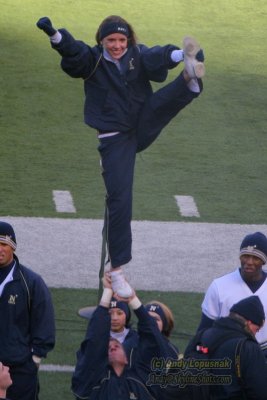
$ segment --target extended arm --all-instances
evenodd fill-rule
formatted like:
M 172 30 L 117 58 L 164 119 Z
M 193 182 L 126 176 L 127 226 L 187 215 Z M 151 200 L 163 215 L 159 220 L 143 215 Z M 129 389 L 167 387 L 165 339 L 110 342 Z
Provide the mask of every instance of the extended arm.
M 77 398 L 85 399 L 89 398 L 92 387 L 99 383 L 102 377 L 104 376 L 108 369 L 108 348 L 110 333 L 110 322 L 109 305 L 113 293 L 111 288 L 105 287 L 99 305 L 96 309 L 88 325 L 87 331 L 84 339 L 77 354 L 77 360 L 74 373 L 72 379 L 72 391 Z
M 37 23 L 37 27 L 45 32 L 49 36 L 52 48 L 53 48 L 62 56 L 61 65 L 62 69 L 69 75 L 74 78 L 82 78 L 84 79 L 88 77 L 94 68 L 95 64 L 95 57 L 93 53 L 91 48 L 83 42 L 75 39 L 67 30 L 63 29 L 56 30 L 53 26 L 51 20 L 47 17 L 41 17 Z
M 146 71 L 147 75 L 150 80 L 158 82 L 162 82 L 166 79 L 168 74 L 168 70 L 173 68 L 179 64 L 179 61 L 174 61 L 175 58 L 170 57 L 174 50 L 179 50 L 179 48 L 175 46 L 171 45 L 167 45 L 162 47 L 160 46 L 156 46 L 149 48 L 144 45 L 140 45 L 141 61 Z M 179 60 L 182 61 L 182 55 Z M 178 60 L 180 58 L 176 58 Z

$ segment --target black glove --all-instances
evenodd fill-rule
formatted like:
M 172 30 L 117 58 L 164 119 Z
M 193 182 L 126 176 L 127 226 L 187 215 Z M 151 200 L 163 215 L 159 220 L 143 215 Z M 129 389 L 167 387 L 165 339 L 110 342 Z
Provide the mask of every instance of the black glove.
M 38 28 L 42 30 L 49 36 L 53 36 L 57 31 L 57 30 L 53 28 L 52 23 L 48 17 L 41 17 L 36 24 Z

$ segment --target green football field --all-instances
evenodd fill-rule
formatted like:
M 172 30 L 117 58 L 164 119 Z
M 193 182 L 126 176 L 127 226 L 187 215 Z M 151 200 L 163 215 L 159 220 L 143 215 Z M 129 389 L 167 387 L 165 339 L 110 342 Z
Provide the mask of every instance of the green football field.
M 267 196 L 266 163 L 267 127 L 266 121 L 267 63 L 266 21 L 267 3 L 262 0 L 201 0 L 129 1 L 63 0 L 56 2 L 49 0 L 0 0 L 1 66 L 0 154 L 1 166 L 0 183 L 1 191 L 0 216 L 102 219 L 103 213 L 104 189 L 100 172 L 96 133 L 83 124 L 83 87 L 81 81 L 71 79 L 60 70 L 60 57 L 50 47 L 48 39 L 35 25 L 40 16 L 49 16 L 56 27 L 65 27 L 77 38 L 93 46 L 95 33 L 99 24 L 108 14 L 120 14 L 135 27 L 139 41 L 149 46 L 171 43 L 181 46 L 183 37 L 189 35 L 196 37 L 204 49 L 206 60 L 206 74 L 203 94 L 170 123 L 155 144 L 137 157 L 134 193 L 134 205 L 133 216 L 135 220 L 168 221 L 189 221 L 179 214 L 173 196 L 178 195 L 193 196 L 201 216 L 190 221 L 233 224 L 267 224 L 266 201 Z M 74 289 L 70 287 L 66 289 L 52 289 L 57 321 L 57 343 L 55 351 L 49 354 L 47 364 L 74 365 L 76 350 L 84 334 L 85 323 L 76 313 L 79 307 L 97 303 L 97 290 Z M 199 320 L 202 294 L 155 292 L 139 292 L 143 301 L 155 298 L 167 303 L 173 310 L 176 322 L 173 340 L 182 350 L 195 329 Z M 41 399 L 73 399 L 70 390 L 70 373 L 54 372 L 41 372 Z M 52 199 L 52 190 L 68 190 L 75 201 L 76 214 L 57 213 Z M 169 72 L 168 82 L 173 79 L 182 71 L 180 67 Z M 154 84 L 154 90 L 160 89 L 161 84 Z

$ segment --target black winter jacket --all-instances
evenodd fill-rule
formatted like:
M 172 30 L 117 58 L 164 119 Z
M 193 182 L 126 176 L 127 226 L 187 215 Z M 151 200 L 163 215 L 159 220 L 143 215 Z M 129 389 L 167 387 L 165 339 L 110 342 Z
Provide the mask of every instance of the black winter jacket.
M 219 338 L 224 337 L 230 332 L 236 333 L 236 337 L 226 340 L 216 349 L 212 355 L 211 359 L 225 359 L 226 357 L 232 360 L 231 369 L 227 373 L 231 375 L 232 383 L 227 385 L 212 386 L 213 400 L 226 399 L 244 399 L 242 391 L 242 386 L 246 396 L 246 400 L 267 400 L 267 365 L 264 356 L 256 339 L 245 330 L 243 325 L 230 317 L 221 318 L 214 322 L 213 326 L 205 331 L 202 337 L 202 342 L 204 346 L 211 347 Z M 235 353 L 237 344 L 242 338 L 246 338 L 241 349 L 240 358 L 242 384 L 241 386 L 236 376 L 235 357 Z M 214 370 L 214 375 L 226 375 L 225 370 L 218 369 Z

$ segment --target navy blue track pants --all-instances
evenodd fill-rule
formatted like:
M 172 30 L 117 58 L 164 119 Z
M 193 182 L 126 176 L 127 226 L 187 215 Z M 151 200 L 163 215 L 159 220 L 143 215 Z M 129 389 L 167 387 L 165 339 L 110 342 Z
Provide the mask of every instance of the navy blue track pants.
M 132 209 L 132 196 L 136 153 L 144 150 L 151 145 L 158 136 L 164 127 L 187 105 L 200 94 L 189 91 L 182 74 L 173 81 L 150 96 L 144 104 L 139 117 L 136 132 L 127 133 L 123 132 L 114 136 L 99 139 L 100 143 L 98 149 L 101 157 L 102 173 L 106 189 L 106 226 L 107 244 L 109 257 L 112 267 L 115 268 L 128 263 L 131 259 L 132 237 L 131 229 Z M 202 91 L 202 84 L 200 80 L 199 82 Z

